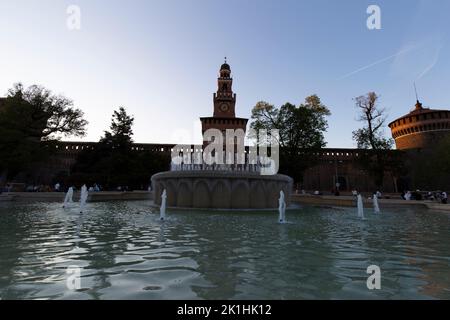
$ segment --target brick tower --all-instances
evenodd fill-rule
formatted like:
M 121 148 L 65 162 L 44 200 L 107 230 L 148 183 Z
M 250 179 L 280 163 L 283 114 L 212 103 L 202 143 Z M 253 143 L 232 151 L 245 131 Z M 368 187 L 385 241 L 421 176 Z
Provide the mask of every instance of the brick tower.
M 231 69 L 225 58 L 225 63 L 221 65 L 218 81 L 218 87 L 217 91 L 213 96 L 213 107 L 214 105 L 213 117 L 204 117 L 200 118 L 202 125 L 202 135 L 209 129 L 217 129 L 222 131 L 224 138 L 227 129 L 235 129 L 233 130 L 242 129 L 245 133 L 248 119 L 242 118 L 237 118 L 235 114 L 236 96 L 232 89 L 233 80 L 231 77 Z M 208 144 L 208 142 L 204 141 L 204 146 Z

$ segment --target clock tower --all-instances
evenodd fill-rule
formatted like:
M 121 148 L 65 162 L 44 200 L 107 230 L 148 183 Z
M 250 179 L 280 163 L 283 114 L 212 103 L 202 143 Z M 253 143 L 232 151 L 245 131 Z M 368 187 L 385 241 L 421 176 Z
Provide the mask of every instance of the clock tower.
M 218 88 L 217 92 L 213 94 L 214 110 L 214 117 L 225 117 L 230 118 L 235 117 L 236 94 L 233 93 L 232 88 L 233 79 L 231 77 L 231 69 L 229 65 L 225 60 L 220 69 L 220 74 L 218 80 Z
M 225 137 L 226 129 L 242 129 L 245 134 L 248 119 L 238 118 L 235 115 L 236 95 L 232 90 L 233 79 L 231 77 L 231 69 L 225 58 L 225 61 L 220 68 L 218 82 L 218 87 L 217 91 L 213 96 L 213 104 L 214 106 L 213 117 L 204 117 L 200 118 L 202 125 L 202 135 L 209 129 L 216 129 L 221 130 Z M 207 143 L 203 144 L 207 146 Z

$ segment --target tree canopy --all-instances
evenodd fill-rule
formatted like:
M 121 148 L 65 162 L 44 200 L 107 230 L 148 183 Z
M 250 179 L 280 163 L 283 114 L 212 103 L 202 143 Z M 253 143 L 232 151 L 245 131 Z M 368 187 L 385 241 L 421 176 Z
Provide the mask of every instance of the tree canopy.
M 10 90 L 0 109 L 0 172 L 3 176 L 12 177 L 18 172 L 27 168 L 31 163 L 44 160 L 48 154 L 42 146 L 43 141 L 48 144 L 63 137 L 84 135 L 87 122 L 84 118 L 81 110 L 74 107 L 73 101 L 61 95 L 55 95 L 49 90 L 41 86 L 33 85 L 27 88 L 18 82 Z
M 378 106 L 379 96 L 374 92 L 369 92 L 366 96 L 360 96 L 355 98 L 355 103 L 359 113 L 359 118 L 358 120 L 364 123 L 364 127 L 353 132 L 353 138 L 357 143 L 357 147 L 361 149 L 386 150 L 391 149 L 394 141 L 390 138 L 386 138 L 384 134 L 384 129 L 386 125 L 387 114 L 386 113 L 386 109 Z
M 315 158 L 312 152 L 305 153 L 304 151 L 324 148 L 326 144 L 323 133 L 327 131 L 328 125 L 326 117 L 331 114 L 328 108 L 323 104 L 317 95 L 311 95 L 305 99 L 304 103 L 297 106 L 290 103 L 286 103 L 279 108 L 274 107 L 273 105 L 263 101 L 258 102 L 252 110 L 252 119 L 251 128 L 257 132 L 262 129 L 269 131 L 273 129 L 279 130 L 280 157 L 280 172 L 290 175 L 297 181 L 302 181 L 304 170 L 315 163 Z
M 134 122 L 134 118 L 126 113 L 125 107 L 121 107 L 113 113 L 109 132 L 105 131 L 104 135 L 93 149 L 88 149 L 81 152 L 72 171 L 72 175 L 69 179 L 71 183 L 80 185 L 84 183 L 93 184 L 95 183 L 100 184 L 106 189 L 114 189 L 118 186 L 140 189 L 149 184 L 151 175 L 158 172 L 167 170 L 170 162 L 170 155 L 164 155 L 160 153 L 149 151 L 133 150 L 133 135 L 132 126 Z
M 382 187 L 385 172 L 389 170 L 394 173 L 402 171 L 402 163 L 397 160 L 393 161 L 392 153 L 387 152 L 393 147 L 393 139 L 385 137 L 384 128 L 385 130 L 387 116 L 385 108 L 380 107 L 378 103 L 380 97 L 374 92 L 370 92 L 366 95 L 354 98 L 355 104 L 359 112 L 359 121 L 363 122 L 363 127 L 353 132 L 353 139 L 356 143 L 358 148 L 370 150 L 370 152 L 362 153 L 359 158 L 359 162 L 368 172 L 374 180 L 376 186 L 380 188 Z

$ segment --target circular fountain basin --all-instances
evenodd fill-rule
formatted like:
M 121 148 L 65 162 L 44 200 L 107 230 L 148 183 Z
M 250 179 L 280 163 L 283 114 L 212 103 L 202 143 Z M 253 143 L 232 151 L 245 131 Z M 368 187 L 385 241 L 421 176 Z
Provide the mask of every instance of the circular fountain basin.
M 154 201 L 156 205 L 161 205 L 161 195 L 164 189 L 167 191 L 167 207 L 190 208 L 235 209 L 259 209 L 278 208 L 278 200 L 280 196 L 280 190 L 285 193 L 286 204 L 289 205 L 289 201 L 291 194 L 293 179 L 285 175 L 274 175 L 266 176 L 258 173 L 234 171 L 217 171 L 194 170 L 190 171 L 174 171 L 158 173 L 152 176 L 152 183 L 154 190 Z

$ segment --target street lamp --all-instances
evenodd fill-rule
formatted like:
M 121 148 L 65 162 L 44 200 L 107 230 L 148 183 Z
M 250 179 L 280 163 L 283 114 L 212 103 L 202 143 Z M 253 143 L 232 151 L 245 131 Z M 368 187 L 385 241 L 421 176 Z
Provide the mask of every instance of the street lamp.
M 340 189 L 339 177 L 338 172 L 338 162 L 337 157 L 334 162 L 335 163 L 335 181 L 336 191 L 336 195 L 339 195 Z M 330 161 L 331 165 L 333 162 L 331 161 Z M 339 161 L 339 163 L 342 163 L 342 161 Z

